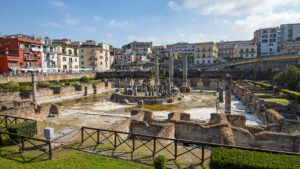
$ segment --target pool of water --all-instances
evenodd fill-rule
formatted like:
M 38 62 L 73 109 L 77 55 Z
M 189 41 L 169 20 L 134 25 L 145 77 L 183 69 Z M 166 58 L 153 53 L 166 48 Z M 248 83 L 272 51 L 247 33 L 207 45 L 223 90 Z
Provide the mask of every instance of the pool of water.
M 84 121 L 85 125 L 90 119 L 93 123 L 97 123 L 97 119 L 103 122 L 112 123 L 125 118 L 129 118 L 131 110 L 138 106 L 135 104 L 128 104 L 128 105 L 111 102 L 109 99 L 110 97 L 110 93 L 106 93 L 82 98 L 64 101 L 58 103 L 61 107 L 62 112 L 62 116 Z M 183 112 L 191 114 L 191 120 L 200 120 L 209 121 L 211 113 L 216 113 L 216 93 L 211 91 L 193 91 L 190 93 L 185 93 L 183 101 L 173 104 L 151 105 L 143 105 L 143 108 L 153 110 L 154 118 L 159 119 L 167 119 L 169 112 Z M 232 114 L 241 114 L 245 116 L 247 120 L 246 123 L 253 125 L 259 125 L 263 124 L 255 115 L 248 113 L 246 106 L 233 95 L 231 105 L 232 103 Z M 225 104 L 221 103 L 219 107 L 223 108 Z

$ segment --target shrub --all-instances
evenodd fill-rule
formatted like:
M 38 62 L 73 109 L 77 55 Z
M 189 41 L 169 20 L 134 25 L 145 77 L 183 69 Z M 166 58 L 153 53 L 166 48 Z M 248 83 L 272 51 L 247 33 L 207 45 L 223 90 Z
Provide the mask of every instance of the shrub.
M 282 89 L 281 91 L 289 96 L 289 98 L 297 100 L 298 103 L 300 103 L 300 93 L 298 92 L 285 89 Z
M 296 67 L 297 66 L 289 65 L 287 69 L 277 74 L 273 79 L 275 82 L 282 83 L 287 83 L 289 88 L 289 89 L 294 90 L 296 89 L 297 84 L 300 80 L 300 68 Z
M 82 77 L 78 80 L 82 83 L 88 83 L 89 82 L 89 78 L 85 76 L 83 77 Z
M 19 134 L 20 135 L 32 137 L 36 134 L 37 130 L 37 123 L 34 121 L 25 121 L 25 122 L 17 124 L 13 126 L 8 128 L 7 130 L 11 133 Z M 21 140 L 21 138 L 17 136 L 10 136 L 11 138 L 12 139 L 16 141 L 16 142 L 20 142 Z
M 155 169 L 166 169 L 166 160 L 165 156 L 161 155 L 160 155 L 156 157 L 154 161 L 154 165 Z
M 300 157 L 298 156 L 287 155 L 281 154 L 273 154 L 269 153 L 252 151 L 232 149 L 222 148 L 215 148 L 212 152 L 210 164 L 210 168 L 215 169 L 233 168 L 236 169 L 257 169 L 255 168 L 264 169 L 275 168 L 273 169 L 282 168 L 300 168 Z
M 49 84 L 51 83 L 47 81 L 43 81 L 41 82 L 37 82 L 37 87 L 42 88 L 49 88 L 51 84 Z

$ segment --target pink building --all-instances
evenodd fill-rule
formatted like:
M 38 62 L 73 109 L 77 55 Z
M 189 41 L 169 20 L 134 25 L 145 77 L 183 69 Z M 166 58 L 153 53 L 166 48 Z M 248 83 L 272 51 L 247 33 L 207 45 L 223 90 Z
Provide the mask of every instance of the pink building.
M 245 41 L 225 41 L 227 42 L 222 41 L 217 43 L 218 47 L 218 57 L 222 58 L 227 57 L 228 57 L 232 58 L 233 57 L 233 53 L 235 45 L 254 45 L 255 43 L 255 39 L 251 39 L 253 40 Z

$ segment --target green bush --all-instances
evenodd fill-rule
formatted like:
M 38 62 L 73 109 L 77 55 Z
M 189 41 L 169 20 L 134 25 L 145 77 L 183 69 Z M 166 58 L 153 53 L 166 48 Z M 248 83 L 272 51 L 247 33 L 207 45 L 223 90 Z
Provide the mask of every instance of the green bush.
M 232 149 L 222 148 L 215 148 L 212 152 L 210 164 L 210 168 L 215 169 L 225 169 L 223 168 L 230 169 L 232 168 L 237 169 L 268 169 L 272 168 L 273 169 L 288 168 L 292 169 L 293 168 L 300 168 L 300 157 L 298 156 L 287 155 L 281 154 L 273 154 L 269 153 L 252 151 Z
M 88 83 L 89 82 L 89 78 L 85 76 L 83 77 L 82 77 L 78 80 L 82 83 Z
M 50 82 L 46 81 L 40 81 L 42 82 L 37 82 L 37 87 L 40 88 L 49 88 L 51 86 Z
M 154 165 L 155 169 L 166 169 L 166 160 L 165 156 L 161 155 L 160 155 L 156 157 L 154 161 Z
M 8 128 L 7 130 L 11 133 L 13 133 L 25 136 L 34 137 L 32 136 L 36 135 L 37 129 L 37 123 L 34 121 L 25 121 L 25 122 L 17 124 L 13 126 Z M 16 141 L 16 142 L 20 142 L 21 140 L 21 138 L 17 136 L 10 136 L 11 138 L 12 139 Z

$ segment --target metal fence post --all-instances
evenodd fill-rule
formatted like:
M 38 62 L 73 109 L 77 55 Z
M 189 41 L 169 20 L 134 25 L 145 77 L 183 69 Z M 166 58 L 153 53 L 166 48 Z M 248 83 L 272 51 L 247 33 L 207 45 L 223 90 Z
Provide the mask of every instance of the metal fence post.
M 52 159 L 52 148 L 51 141 L 48 142 L 49 148 L 49 157 L 51 161 Z
M 117 132 L 115 130 L 114 135 L 114 147 L 116 150 L 117 144 Z
M 99 142 L 100 138 L 99 139 L 100 135 L 99 137 L 100 130 L 97 130 L 97 144 L 100 144 L 100 140 Z
M 133 160 L 133 154 L 135 150 L 135 135 L 133 133 L 132 137 L 133 135 L 132 142 L 132 149 L 131 156 L 131 160 Z
M 83 144 L 84 138 L 84 128 L 82 126 L 81 131 L 81 141 Z
M 204 163 L 204 157 L 205 159 L 204 154 L 205 150 L 204 147 L 205 149 L 205 144 L 202 144 L 202 163 Z
M 175 140 L 175 153 L 174 154 L 176 160 L 177 158 L 177 140 Z
M 8 128 L 7 119 L 9 117 L 5 116 L 5 127 Z
M 156 138 L 154 138 L 153 143 L 153 161 L 155 159 L 156 149 Z
M 0 146 L 3 145 L 2 134 L 0 130 Z

